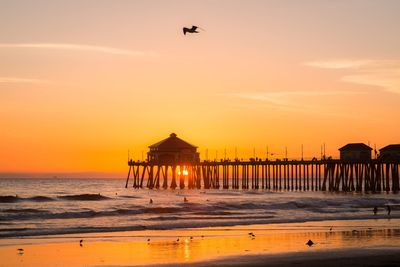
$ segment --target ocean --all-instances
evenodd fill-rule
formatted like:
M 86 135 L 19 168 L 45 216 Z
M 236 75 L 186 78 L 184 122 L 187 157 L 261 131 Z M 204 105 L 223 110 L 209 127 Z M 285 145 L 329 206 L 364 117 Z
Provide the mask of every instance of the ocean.
M 259 224 L 336 220 L 388 218 L 386 205 L 390 205 L 392 210 L 390 218 L 400 218 L 400 195 L 391 193 L 370 194 L 364 193 L 299 192 L 256 190 L 162 190 L 124 188 L 125 179 L 0 179 L 0 238 L 46 235 L 69 234 L 139 230 L 151 230 Z M 373 211 L 374 206 L 378 206 L 378 213 L 374 216 Z

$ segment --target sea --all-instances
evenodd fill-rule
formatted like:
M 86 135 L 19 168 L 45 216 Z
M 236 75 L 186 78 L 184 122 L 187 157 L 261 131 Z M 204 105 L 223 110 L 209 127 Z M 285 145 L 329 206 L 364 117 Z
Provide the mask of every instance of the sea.
M 400 195 L 392 193 L 369 194 L 365 193 L 339 193 L 314 191 L 300 192 L 257 190 L 205 190 L 141 189 L 125 188 L 125 179 L 0 179 L 0 238 L 8 238 L 46 235 L 77 234 L 84 233 L 191 228 L 221 226 L 286 223 L 297 222 L 339 220 L 388 218 L 387 205 L 391 207 L 391 218 L 400 218 Z M 378 207 L 378 212 L 374 216 L 373 207 Z

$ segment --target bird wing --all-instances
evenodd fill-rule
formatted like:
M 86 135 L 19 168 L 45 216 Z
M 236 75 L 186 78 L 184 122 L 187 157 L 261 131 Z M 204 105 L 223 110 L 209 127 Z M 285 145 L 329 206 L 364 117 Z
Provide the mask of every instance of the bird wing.
M 186 34 L 186 33 L 188 30 L 188 28 L 184 27 L 183 28 L 183 32 L 185 36 Z
M 191 30 L 195 31 L 198 27 L 193 25 L 191 29 Z

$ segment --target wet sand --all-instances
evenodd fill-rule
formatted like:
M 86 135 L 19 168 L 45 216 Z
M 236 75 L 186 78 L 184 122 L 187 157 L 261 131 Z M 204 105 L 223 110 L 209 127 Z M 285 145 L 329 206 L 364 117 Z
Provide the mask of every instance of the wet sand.
M 384 220 L 355 220 L 259 225 L 189 229 L 125 232 L 81 234 L 27 238 L 0 239 L 0 266 L 31 266 L 36 267 L 55 266 L 135 266 L 164 265 L 169 266 L 184 265 L 207 266 L 336 266 L 344 265 L 361 266 L 400 266 L 400 219 Z M 310 247 L 305 244 L 310 239 L 315 243 Z M 18 252 L 18 248 L 24 249 L 23 253 Z M 83 239 L 82 247 L 78 241 Z

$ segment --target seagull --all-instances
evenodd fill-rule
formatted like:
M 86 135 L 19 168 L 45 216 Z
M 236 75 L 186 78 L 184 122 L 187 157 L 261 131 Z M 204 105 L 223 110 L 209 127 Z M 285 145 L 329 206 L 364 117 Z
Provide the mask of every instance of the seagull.
M 305 244 L 311 247 L 314 243 L 312 240 L 310 240 Z
M 183 32 L 185 36 L 187 32 L 188 33 L 200 33 L 196 30 L 199 29 L 204 30 L 202 29 L 197 26 L 194 26 L 194 24 L 191 28 L 183 27 Z
M 17 249 L 19 254 L 23 254 L 24 253 L 24 249 L 20 248 Z
M 80 243 L 80 246 L 83 246 L 83 239 L 81 239 L 79 243 Z

